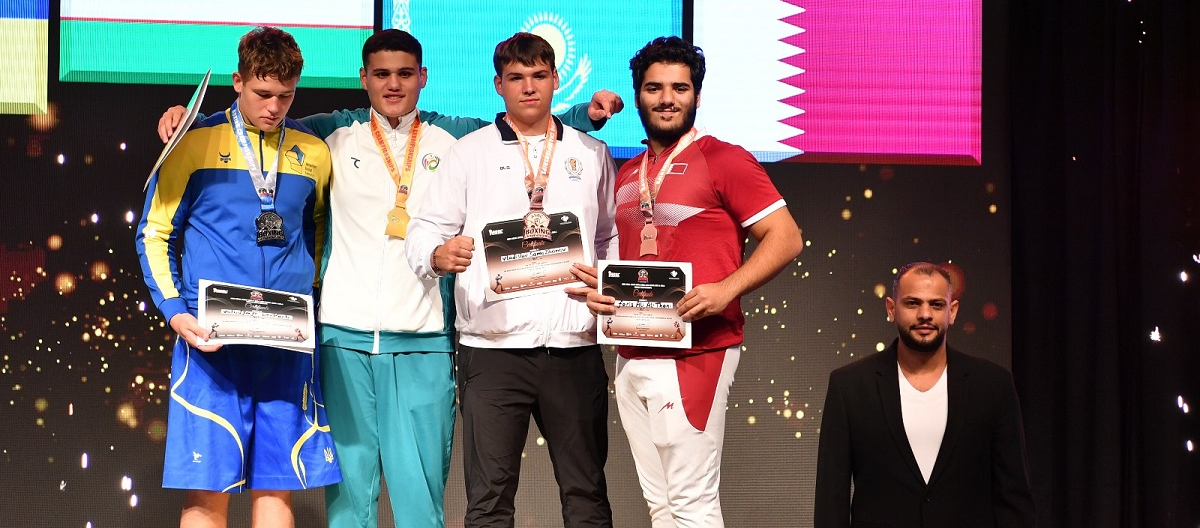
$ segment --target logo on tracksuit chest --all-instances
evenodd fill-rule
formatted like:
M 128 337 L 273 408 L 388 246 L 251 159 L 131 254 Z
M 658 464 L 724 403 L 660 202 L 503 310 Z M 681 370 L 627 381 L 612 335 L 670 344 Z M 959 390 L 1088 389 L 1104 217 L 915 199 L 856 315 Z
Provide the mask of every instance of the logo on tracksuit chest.
M 440 157 L 432 153 L 427 153 L 422 159 L 422 165 L 426 171 L 432 172 L 437 170 L 437 169 L 440 164 Z
M 571 156 L 564 161 L 564 167 L 568 175 L 568 178 L 572 181 L 581 181 L 584 170 L 584 165 L 578 158 Z

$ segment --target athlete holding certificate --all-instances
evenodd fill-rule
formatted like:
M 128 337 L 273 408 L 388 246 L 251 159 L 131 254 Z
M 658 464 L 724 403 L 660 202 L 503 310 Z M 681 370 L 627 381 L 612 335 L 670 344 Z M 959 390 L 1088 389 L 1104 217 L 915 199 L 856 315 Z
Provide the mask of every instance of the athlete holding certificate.
M 305 354 L 269 346 L 207 343 L 206 338 L 229 330 L 219 323 L 201 327 L 196 319 L 199 282 L 206 279 L 303 296 L 313 294 L 316 273 L 314 258 L 323 252 L 331 156 L 324 142 L 287 117 L 304 62 L 292 36 L 276 28 L 258 28 L 243 36 L 238 48 L 239 64 L 232 81 L 238 96 L 228 111 L 206 118 L 184 136 L 150 181 L 135 241 L 152 299 L 179 337 L 173 350 L 172 380 L 163 487 L 188 489 L 180 526 L 225 526 L 230 493 L 251 490 L 254 526 L 294 525 L 289 490 L 324 486 L 342 480 L 324 412 L 317 353 Z
M 598 263 L 601 294 L 614 298 L 615 312 L 607 315 L 598 335 L 598 342 L 603 345 L 652 346 L 691 349 L 691 323 L 682 319 L 677 310 L 678 304 L 691 288 L 692 264 L 685 262 L 662 262 L 603 260 Z
M 677 37 L 655 39 L 630 60 L 639 114 L 647 135 L 648 151 L 624 164 L 618 177 L 616 195 L 621 259 L 691 264 L 694 285 L 678 302 L 676 311 L 684 321 L 692 321 L 692 346 L 688 349 L 663 348 L 648 340 L 645 346 L 620 346 L 615 386 L 619 410 L 632 450 L 654 527 L 701 526 L 709 528 L 724 526 L 719 499 L 720 464 L 727 397 L 740 356 L 744 318 L 737 298 L 767 282 L 797 256 L 803 247 L 800 232 L 779 194 L 760 165 L 744 149 L 716 139 L 694 126 L 705 69 L 704 57 L 699 49 Z M 588 296 L 590 308 L 608 322 L 616 311 L 614 298 L 592 290 Z M 747 232 L 760 242 L 750 258 L 741 262 Z
M 582 297 L 570 297 L 560 283 L 492 301 L 497 284 L 502 291 L 513 277 L 476 257 L 480 248 L 490 261 L 489 245 L 500 250 L 496 262 L 529 261 L 524 273 L 554 281 L 563 268 L 532 263 L 534 259 L 561 258 L 561 247 L 602 258 L 616 253 L 616 230 L 612 200 L 615 166 L 604 144 L 562 123 L 550 113 L 552 96 L 558 82 L 553 48 L 543 38 L 521 32 L 495 47 L 495 90 L 503 97 L 506 111 L 493 124 L 466 136 L 451 147 L 424 199 L 428 205 L 413 215 L 406 241 L 407 260 L 417 275 L 430 278 L 456 272 L 454 288 L 457 319 L 464 461 L 468 508 L 464 526 L 511 526 L 522 453 L 532 415 L 547 441 L 563 501 L 564 523 L 570 527 L 612 527 L 604 470 L 607 454 L 608 379 L 595 335 L 596 322 Z

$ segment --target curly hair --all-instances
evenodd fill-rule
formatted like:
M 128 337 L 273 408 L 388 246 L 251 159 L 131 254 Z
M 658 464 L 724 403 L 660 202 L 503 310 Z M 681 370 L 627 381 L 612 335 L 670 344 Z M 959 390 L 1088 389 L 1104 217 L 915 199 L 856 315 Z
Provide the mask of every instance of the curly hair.
M 299 77 L 303 67 L 303 59 L 299 48 L 292 35 L 278 28 L 266 26 L 260 26 L 245 34 L 241 39 L 238 46 L 238 72 L 244 78 L 252 76 L 262 79 L 274 77 L 281 81 L 290 81 Z
M 635 93 L 639 91 L 647 70 L 651 65 L 657 63 L 680 64 L 687 66 L 690 70 L 692 83 L 696 92 L 700 93 L 705 73 L 705 58 L 700 48 L 677 36 L 659 37 L 650 42 L 636 53 L 630 61 L 630 68 L 633 74 L 633 85 Z

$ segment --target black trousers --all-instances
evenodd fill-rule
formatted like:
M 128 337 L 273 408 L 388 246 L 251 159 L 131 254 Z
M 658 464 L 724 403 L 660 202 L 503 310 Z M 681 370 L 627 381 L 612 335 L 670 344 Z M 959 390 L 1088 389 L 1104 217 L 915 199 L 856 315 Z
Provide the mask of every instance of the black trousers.
M 608 380 L 599 346 L 571 348 L 491 349 L 459 346 L 459 378 L 460 385 L 467 509 L 465 528 L 511 528 L 514 524 L 514 501 L 531 415 L 546 441 L 560 493 L 564 526 L 568 528 L 612 528 L 612 518 L 604 472 L 607 455 Z

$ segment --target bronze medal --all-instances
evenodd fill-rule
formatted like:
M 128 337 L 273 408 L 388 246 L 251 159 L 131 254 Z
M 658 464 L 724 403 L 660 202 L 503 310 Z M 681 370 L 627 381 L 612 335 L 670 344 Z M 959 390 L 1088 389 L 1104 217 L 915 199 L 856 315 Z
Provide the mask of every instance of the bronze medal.
M 657 228 L 651 223 L 646 223 L 641 232 L 641 239 L 640 256 L 654 256 L 658 254 L 657 239 Z
M 549 216 L 543 211 L 543 203 L 550 176 L 550 167 L 555 149 L 557 128 L 553 118 L 549 120 L 545 139 L 546 143 L 541 155 L 538 170 L 535 172 L 529 156 L 530 148 L 526 139 L 517 127 L 506 114 L 504 120 L 518 138 L 518 146 L 526 169 L 525 185 L 530 201 L 530 209 L 523 218 L 524 226 L 522 247 L 526 249 L 536 249 L 552 241 Z
M 550 218 L 542 209 L 535 209 L 530 211 L 523 217 L 524 223 L 524 234 L 522 244 L 525 247 L 537 247 L 545 244 L 551 241 Z
M 639 209 L 645 220 L 645 225 L 641 232 L 640 256 L 657 256 L 658 252 L 657 238 L 658 234 L 657 229 L 654 225 L 654 214 L 655 202 L 665 178 L 672 168 L 674 159 L 692 143 L 698 134 L 697 129 L 693 128 L 677 141 L 671 152 L 664 161 L 655 178 L 651 182 L 649 173 L 651 152 L 648 150 L 642 155 L 638 171 L 639 195 L 640 200 Z

